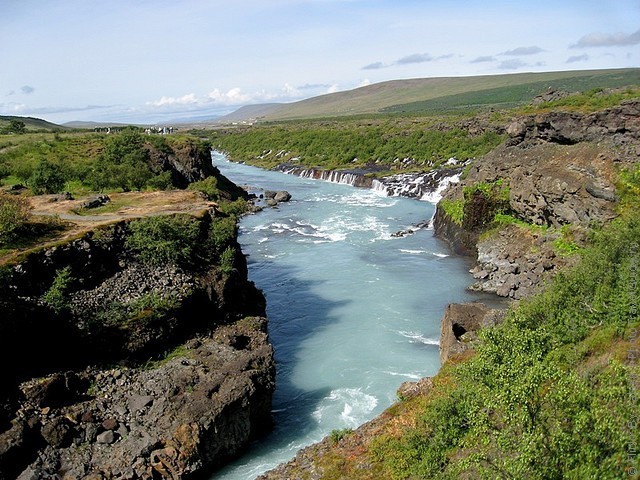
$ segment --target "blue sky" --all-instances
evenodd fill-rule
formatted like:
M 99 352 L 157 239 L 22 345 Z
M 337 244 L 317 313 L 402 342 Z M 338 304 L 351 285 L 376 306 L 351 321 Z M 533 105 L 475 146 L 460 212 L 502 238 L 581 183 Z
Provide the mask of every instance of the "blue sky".
M 471 0 L 124 0 L 1 0 L 0 5 L 0 114 L 34 116 L 60 123 L 72 120 L 117 121 L 143 123 L 162 123 L 176 118 L 223 114 L 247 104 L 292 101 L 387 80 L 406 78 L 479 75 L 522 72 L 636 67 L 640 64 L 640 0 L 475 1 Z

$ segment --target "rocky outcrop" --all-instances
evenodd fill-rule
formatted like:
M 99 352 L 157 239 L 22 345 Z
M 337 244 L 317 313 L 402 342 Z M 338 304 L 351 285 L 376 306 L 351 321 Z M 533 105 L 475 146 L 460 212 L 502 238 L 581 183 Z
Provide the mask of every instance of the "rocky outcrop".
M 494 325 L 500 322 L 504 316 L 504 310 L 491 308 L 482 303 L 470 303 L 466 304 L 448 304 L 441 322 L 440 353 L 440 360 L 442 365 L 452 357 L 461 353 L 472 347 L 473 343 L 477 338 L 477 335 L 480 329 Z
M 569 145 L 587 141 L 596 142 L 604 140 L 621 145 L 636 143 L 640 138 L 640 101 L 632 100 L 623 103 L 619 106 L 586 115 L 578 113 L 558 112 L 551 112 L 517 119 L 508 126 L 506 131 L 511 138 L 509 144 L 514 145 L 526 142 L 550 142 L 565 145 Z
M 168 171 L 171 173 L 172 184 L 178 188 L 186 188 L 190 183 L 201 180 L 210 176 L 219 176 L 217 169 L 212 165 L 209 146 L 201 142 L 185 140 L 183 143 L 173 145 L 171 149 L 160 149 L 149 143 L 144 145 L 149 153 L 149 162 L 151 169 L 157 172 Z
M 565 253 L 558 246 L 558 240 L 569 242 L 562 233 L 523 228 L 515 225 L 510 225 L 492 235 L 483 238 L 477 242 L 477 265 L 470 271 L 476 281 L 469 289 L 494 294 L 503 297 L 517 300 L 540 292 L 546 283 L 561 270 L 574 264 L 576 258 Z M 572 233 L 570 245 L 575 248 L 584 245 L 585 240 L 583 231 L 578 229 Z
M 225 245 L 235 251 L 232 268 L 221 269 L 213 257 L 194 266 L 143 263 L 128 249 L 129 222 L 123 221 L 40 250 L 32 251 L 14 265 L 4 268 L 1 277 L 0 360 L 3 366 L 0 376 L 0 478 L 179 478 L 212 470 L 237 454 L 270 426 L 271 395 L 274 389 L 274 361 L 266 330 L 264 297 L 247 278 L 246 262 L 234 238 Z M 213 217 L 207 212 L 196 218 L 205 233 Z M 54 288 L 55 280 L 64 272 L 70 272 L 66 282 Z
M 29 437 L 41 446 L 39 454 L 19 475 L 19 479 L 59 478 L 64 471 L 65 478 L 117 478 L 128 479 L 179 478 L 212 470 L 243 450 L 247 444 L 270 429 L 270 396 L 273 390 L 274 363 L 266 331 L 266 319 L 259 317 L 248 317 L 233 324 L 219 328 L 209 336 L 200 336 L 189 341 L 165 363 L 149 369 L 122 368 L 103 370 L 92 368 L 77 373 L 67 372 L 24 383 L 21 388 L 24 399 L 10 430 L 0 438 L 7 440 L 18 437 L 16 430 L 23 431 L 22 439 Z
M 438 204 L 436 210 L 433 220 L 434 235 L 447 243 L 452 252 L 458 255 L 469 256 L 475 256 L 476 252 L 476 243 L 480 233 L 474 231 L 468 230 L 451 218 L 442 207 L 442 205 Z

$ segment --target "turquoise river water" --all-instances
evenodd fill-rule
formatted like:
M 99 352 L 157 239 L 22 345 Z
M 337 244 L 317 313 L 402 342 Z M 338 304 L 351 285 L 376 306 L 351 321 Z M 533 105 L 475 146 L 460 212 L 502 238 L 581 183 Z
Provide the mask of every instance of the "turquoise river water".
M 292 195 L 292 201 L 242 218 L 239 239 L 248 260 L 250 278 L 266 295 L 270 338 L 274 346 L 277 365 L 277 385 L 273 402 L 274 430 L 234 463 L 214 475 L 211 479 L 251 479 L 293 457 L 298 450 L 325 437 L 335 429 L 354 428 L 378 415 L 396 400 L 396 390 L 402 382 L 435 374 L 440 367 L 438 346 L 441 318 L 448 303 L 470 301 L 479 298 L 464 290 L 470 282 L 467 260 L 450 255 L 447 246 L 435 238 L 430 227 L 404 237 L 392 237 L 394 233 L 431 218 L 435 209 L 434 204 L 405 198 L 386 197 L 376 191 L 292 176 L 228 162 L 221 154 L 213 152 L 213 161 L 223 174 L 236 183 L 274 190 L 288 190 Z

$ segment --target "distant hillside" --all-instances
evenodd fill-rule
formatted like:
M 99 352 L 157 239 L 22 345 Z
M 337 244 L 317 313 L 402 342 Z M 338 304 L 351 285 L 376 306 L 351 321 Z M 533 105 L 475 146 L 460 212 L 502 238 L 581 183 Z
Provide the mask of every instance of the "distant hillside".
M 492 75 L 484 76 L 427 78 L 389 81 L 366 86 L 352 90 L 324 95 L 289 104 L 275 105 L 271 104 L 265 105 L 265 110 L 260 112 L 259 105 L 242 108 L 223 119 L 231 118 L 235 121 L 249 120 L 260 116 L 262 121 L 272 121 L 345 116 L 365 114 L 388 113 L 446 112 L 458 109 L 491 108 L 511 107 L 527 103 L 534 97 L 550 87 L 575 92 L 598 87 L 608 88 L 640 84 L 640 69 L 615 69 L 607 70 L 573 71 Z
M 218 122 L 223 123 L 248 122 L 258 120 L 268 117 L 279 109 L 288 105 L 280 103 L 269 103 L 267 104 L 249 105 L 241 107 L 241 108 L 216 120 Z
M 13 120 L 17 120 L 24 123 L 27 131 L 47 131 L 66 130 L 67 127 L 45 121 L 46 120 L 31 117 L 11 116 L 4 116 L 0 115 L 0 130 L 6 127 Z
M 96 128 L 119 127 L 125 127 L 130 125 L 137 126 L 146 126 L 142 125 L 128 123 L 108 122 L 81 121 L 70 121 L 63 124 L 65 127 L 77 129 L 91 129 Z

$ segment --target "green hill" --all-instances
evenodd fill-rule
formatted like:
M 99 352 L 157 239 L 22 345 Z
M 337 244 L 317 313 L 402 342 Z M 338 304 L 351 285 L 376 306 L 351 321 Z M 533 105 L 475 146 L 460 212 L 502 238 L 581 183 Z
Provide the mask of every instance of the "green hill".
M 379 83 L 347 91 L 324 95 L 289 104 L 273 106 L 262 113 L 261 121 L 274 121 L 384 113 L 395 113 L 446 112 L 459 109 L 467 110 L 496 107 L 511 107 L 527 103 L 534 97 L 551 87 L 572 92 L 576 92 L 598 87 L 609 88 L 640 84 L 640 69 L 615 69 L 611 70 L 600 70 L 510 74 L 464 77 L 449 77 L 396 80 Z
M 0 131 L 6 128 L 12 120 L 23 122 L 27 131 L 49 132 L 54 131 L 66 130 L 69 128 L 46 121 L 42 119 L 32 117 L 10 116 L 4 116 L 0 115 Z

